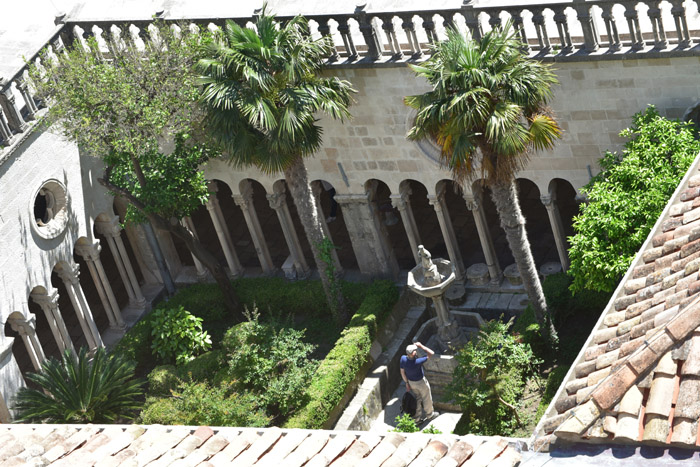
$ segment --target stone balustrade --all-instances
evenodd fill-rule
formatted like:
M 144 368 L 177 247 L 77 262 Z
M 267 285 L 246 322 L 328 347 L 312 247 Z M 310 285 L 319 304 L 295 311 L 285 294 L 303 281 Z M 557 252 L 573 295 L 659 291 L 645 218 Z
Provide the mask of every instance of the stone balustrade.
M 634 56 L 658 57 L 663 56 L 698 55 L 700 48 L 700 16 L 696 8 L 700 1 L 666 0 L 577 0 L 520 2 L 515 6 L 512 1 L 474 3 L 467 0 L 452 7 L 382 11 L 360 5 L 351 13 L 308 15 L 311 35 L 332 37 L 333 49 L 328 58 L 329 64 L 348 66 L 376 66 L 421 60 L 430 54 L 430 45 L 445 37 L 445 29 L 451 26 L 470 33 L 476 38 L 510 20 L 517 27 L 526 52 L 532 57 L 552 61 L 628 58 Z M 71 19 L 61 16 L 56 19 L 57 27 L 41 49 L 26 59 L 28 64 L 38 62 L 42 49 L 58 55 L 67 44 L 95 36 L 102 45 L 110 34 L 132 42 L 149 41 L 152 18 L 129 21 Z M 4 151 L 1 146 L 11 146 L 19 135 L 25 133 L 44 103 L 34 95 L 27 81 L 27 64 L 11 76 L 0 78 L 0 157 Z M 164 11 L 155 12 L 156 19 L 179 26 L 189 24 L 204 28 L 221 27 L 229 18 L 241 26 L 250 26 L 258 10 L 249 16 L 228 18 L 172 18 Z M 279 16 L 282 21 L 290 18 Z

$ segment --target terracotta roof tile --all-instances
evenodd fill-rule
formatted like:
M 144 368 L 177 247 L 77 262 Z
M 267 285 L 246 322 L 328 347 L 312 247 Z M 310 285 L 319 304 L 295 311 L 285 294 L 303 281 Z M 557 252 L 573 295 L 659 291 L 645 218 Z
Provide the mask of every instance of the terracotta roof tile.
M 676 218 L 671 218 L 662 223 L 661 228 L 662 232 L 667 232 L 673 230 L 682 225 L 682 218 L 678 217 L 674 217 Z M 645 262 L 649 262 L 646 260 L 645 258 Z
M 614 305 L 615 309 L 619 311 L 623 310 L 632 304 L 636 302 L 636 298 L 635 295 L 626 295 L 628 296 L 621 297 L 615 300 Z M 653 264 L 648 265 L 651 266 L 653 270 Z
M 644 427 L 643 441 L 653 441 L 653 444 L 664 444 L 669 436 L 670 430 L 670 424 L 667 416 L 648 415 Z
M 626 334 L 621 336 L 616 337 L 610 340 L 606 344 L 606 353 L 614 350 L 620 349 L 622 345 L 630 340 L 630 334 Z
M 610 367 L 614 362 L 618 360 L 619 350 L 615 351 L 608 352 L 599 356 L 596 360 L 596 368 L 599 369 Z
M 650 299 L 657 293 L 662 290 L 662 284 L 659 282 L 644 288 L 638 291 L 636 295 L 636 302 L 640 302 L 644 300 Z
M 684 190 L 680 193 L 680 201 L 686 201 L 691 200 L 697 197 L 700 193 L 700 187 L 691 187 Z

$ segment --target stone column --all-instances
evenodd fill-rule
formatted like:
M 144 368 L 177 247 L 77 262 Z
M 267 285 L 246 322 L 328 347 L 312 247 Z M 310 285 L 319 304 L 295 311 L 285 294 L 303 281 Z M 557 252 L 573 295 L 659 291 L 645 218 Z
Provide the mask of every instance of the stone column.
M 12 329 L 20 335 L 24 343 L 31 360 L 33 366 L 36 371 L 40 371 L 42 364 L 46 359 L 43 349 L 37 338 L 35 329 L 36 325 L 35 315 L 31 314 L 27 319 L 21 318 L 10 318 L 8 321 Z
M 122 316 L 121 311 L 100 259 L 101 246 L 97 240 L 93 245 L 77 245 L 75 248 L 77 253 L 85 260 L 103 306 L 108 318 L 111 327 L 117 329 L 125 329 L 126 325 Z
M 271 208 L 275 210 L 278 218 L 291 256 L 294 262 L 294 266 L 299 279 L 303 279 L 309 276 L 311 271 L 304 256 L 300 242 L 292 220 L 286 200 L 286 190 L 283 184 L 274 191 L 276 192 L 266 195 Z
M 102 340 L 90 309 L 85 298 L 79 279 L 79 267 L 77 264 L 69 267 L 61 267 L 57 268 L 57 272 L 62 281 L 63 281 L 69 296 L 90 349 L 93 350 L 99 347 L 104 347 Z
M 21 387 L 25 386 L 21 372 L 12 353 L 12 348 L 14 339 L 8 337 L 0 336 L 0 374 L 3 376 L 0 379 L 0 423 L 12 423 L 12 417 L 9 409 L 11 405 L 13 397 Z
M 231 277 L 236 278 L 243 275 L 243 269 L 234 248 L 233 243 L 217 198 L 216 194 L 218 190 L 217 184 L 211 181 L 208 185 L 211 195 L 206 204 L 206 206 L 211 218 L 218 238 L 224 253 Z
M 253 189 L 252 185 L 248 180 L 241 182 L 241 194 L 233 194 L 234 203 L 241 208 L 247 225 L 251 235 L 262 269 L 265 274 L 273 274 L 275 269 L 267 245 L 265 238 L 256 213 L 253 201 Z
M 480 195 L 465 192 L 464 197 L 467 208 L 471 211 L 474 218 L 482 249 L 489 272 L 490 280 L 493 285 L 499 285 L 502 276 L 502 272 L 494 246 L 492 237 L 487 224 L 482 204 Z
M 454 230 L 445 200 L 445 185 L 441 184 L 437 191 L 436 195 L 427 195 L 429 202 L 433 207 L 436 213 L 446 246 L 450 260 L 455 269 L 455 273 L 459 281 L 464 279 L 466 272 L 463 261 Z
M 326 221 L 326 217 L 322 211 L 321 196 L 322 191 L 324 191 L 322 183 L 319 181 L 311 182 L 312 192 L 315 198 L 318 209 L 319 219 L 325 238 L 326 236 L 333 244 L 333 242 L 328 225 Z M 345 274 L 339 260 L 336 249 L 333 249 L 331 253 L 334 263 L 336 273 L 340 278 Z
M 145 308 L 146 300 L 143 295 L 130 260 L 127 253 L 121 237 L 122 228 L 120 224 L 118 216 L 115 216 L 109 221 L 104 222 L 100 221 L 95 222 L 95 227 L 98 232 L 106 237 L 108 245 L 118 269 L 121 278 L 124 284 L 129 297 L 130 305 L 139 308 Z
M 563 271 L 567 270 L 569 265 L 568 250 L 569 246 L 565 235 L 560 213 L 556 200 L 556 192 L 551 192 L 546 195 L 541 195 L 541 200 L 547 211 L 549 219 Z
M 200 282 L 203 282 L 206 278 L 208 271 L 195 255 L 192 252 L 191 254 L 197 273 L 197 277 Z M 195 238 L 198 238 L 198 236 L 192 220 L 188 215 L 181 220 L 181 224 L 186 228 L 189 229 Z
M 412 194 L 412 190 L 407 185 L 400 189 L 400 194 L 393 194 L 390 196 L 393 206 L 399 210 L 402 220 L 416 264 L 420 264 L 420 258 L 418 254 L 418 247 L 421 243 L 419 232 L 417 226 L 410 202 L 410 197 Z
M 58 307 L 58 301 L 59 295 L 55 289 L 47 294 L 32 293 L 30 296 L 42 309 L 48 322 L 53 335 L 58 347 L 62 352 L 69 348 L 76 355 L 75 349 L 62 316 Z
M 24 132 L 28 127 L 21 114 L 19 107 L 17 106 L 15 97 L 12 88 L 11 83 L 1 78 L 0 79 L 0 106 L 3 110 L 7 119 L 8 124 L 11 129 L 16 132 Z
M 370 200 L 370 192 L 363 194 L 336 194 L 335 199 L 340 205 L 356 258 L 361 272 L 366 275 L 373 277 L 379 277 L 394 278 L 398 276 L 398 264 L 386 234 L 381 227 L 381 221 L 376 208 Z

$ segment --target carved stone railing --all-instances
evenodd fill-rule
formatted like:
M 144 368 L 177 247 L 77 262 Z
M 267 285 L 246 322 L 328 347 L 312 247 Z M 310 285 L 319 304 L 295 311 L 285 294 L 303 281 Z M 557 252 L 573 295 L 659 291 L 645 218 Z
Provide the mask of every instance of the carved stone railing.
M 328 64 L 346 66 L 372 66 L 422 60 L 430 54 L 432 44 L 445 37 L 446 27 L 455 27 L 478 39 L 489 29 L 502 26 L 507 19 L 513 21 L 524 44 L 524 51 L 532 57 L 544 60 L 580 60 L 691 55 L 700 55 L 700 19 L 696 10 L 688 11 L 684 0 L 566 0 L 552 3 L 524 2 L 517 5 L 490 1 L 474 6 L 469 0 L 455 8 L 380 11 L 360 5 L 351 13 L 307 15 L 313 36 L 331 36 L 334 49 L 328 58 Z M 27 65 L 0 81 L 0 147 L 11 145 L 31 124 L 42 105 L 27 84 Z M 94 36 L 117 34 L 125 40 L 150 40 L 149 25 L 153 22 L 152 18 L 129 21 L 97 20 L 74 20 L 58 17 L 56 29 L 42 47 L 57 55 L 68 44 Z M 202 28 L 222 27 L 227 18 L 174 18 L 161 11 L 154 16 L 162 21 L 175 24 L 190 23 Z M 257 11 L 246 17 L 228 18 L 243 26 L 250 25 Z M 34 63 L 40 55 L 38 51 L 27 57 L 27 63 Z M 281 21 L 290 19 L 279 15 Z M 693 0 L 699 6 L 700 0 Z

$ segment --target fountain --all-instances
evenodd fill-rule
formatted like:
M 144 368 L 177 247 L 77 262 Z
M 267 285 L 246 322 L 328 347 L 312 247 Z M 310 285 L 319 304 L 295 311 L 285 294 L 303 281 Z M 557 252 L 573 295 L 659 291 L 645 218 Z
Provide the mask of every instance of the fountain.
M 429 251 L 425 249 L 423 245 L 418 245 L 418 253 L 421 260 L 419 264 L 409 272 L 407 284 L 412 291 L 422 296 L 432 298 L 437 316 L 437 340 L 443 354 L 450 349 L 454 350 L 464 345 L 467 341 L 457 322 L 451 317 L 444 294 L 456 278 L 454 268 L 450 261 L 439 258 L 433 260 Z

